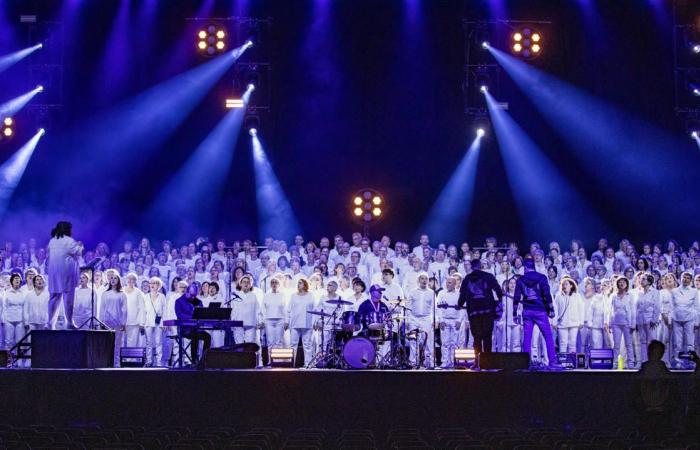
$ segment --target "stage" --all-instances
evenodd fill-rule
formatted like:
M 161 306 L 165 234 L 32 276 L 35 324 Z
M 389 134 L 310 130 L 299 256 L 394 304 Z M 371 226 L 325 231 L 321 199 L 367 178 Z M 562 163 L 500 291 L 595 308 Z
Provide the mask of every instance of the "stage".
M 344 429 L 369 429 L 379 434 L 391 428 L 412 428 L 430 430 L 449 427 L 475 428 L 504 426 L 595 427 L 633 427 L 639 416 L 634 399 L 640 399 L 640 376 L 634 371 L 495 372 L 447 371 L 362 371 L 275 369 L 238 370 L 108 369 L 80 370 L 0 370 L 0 389 L 3 393 L 3 407 L 0 411 L 0 422 L 17 425 L 38 424 L 65 426 L 92 424 L 103 426 L 135 425 L 164 426 L 231 426 L 240 429 L 269 426 L 289 431 L 311 427 L 337 432 Z M 698 390 L 698 378 L 687 372 L 674 372 L 668 380 L 674 404 L 674 416 L 682 417 Z

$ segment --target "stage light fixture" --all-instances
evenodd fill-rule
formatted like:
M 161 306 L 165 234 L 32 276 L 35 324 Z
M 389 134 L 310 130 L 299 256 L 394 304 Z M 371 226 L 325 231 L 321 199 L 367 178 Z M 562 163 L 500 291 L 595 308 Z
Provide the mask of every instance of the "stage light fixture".
M 362 204 L 362 198 L 358 196 L 356 196 L 353 201 L 354 205 L 359 206 Z
M 700 44 L 696 44 L 692 45 L 692 52 L 696 54 L 700 54 Z
M 352 204 L 351 208 L 352 216 L 364 226 L 365 235 L 367 235 L 368 227 L 373 223 L 379 220 L 384 216 L 385 212 L 384 208 L 379 206 L 384 204 L 383 196 L 376 190 L 368 188 L 357 191 L 352 198 Z
M 361 216 L 363 212 L 362 208 L 358 207 L 354 208 L 354 213 L 357 217 Z
M 225 104 L 226 109 L 242 108 L 244 107 L 244 103 L 243 99 L 226 99 Z
M 249 83 L 247 86 L 247 90 L 251 91 L 251 92 L 255 90 L 256 85 L 253 83 Z
M 490 47 L 490 43 L 487 41 L 483 41 L 481 45 L 482 49 L 488 49 Z
M 252 47 L 254 45 L 253 41 L 249 39 L 245 43 L 245 47 L 248 48 Z
M 198 37 L 197 47 L 200 52 L 208 56 L 212 56 L 218 52 L 220 53 L 226 49 L 226 40 L 227 34 L 224 29 L 213 24 L 211 24 L 197 32 L 197 39 Z
M 697 131 L 692 131 L 690 134 L 691 138 L 696 139 L 698 139 L 699 135 L 699 132 Z
M 0 139 L 8 140 L 14 136 L 15 132 L 14 128 L 15 124 L 14 120 L 10 117 L 5 117 L 2 122 L 2 133 Z
M 481 85 L 480 88 L 480 92 L 484 94 L 488 91 L 488 86 L 486 85 Z
M 485 130 L 482 128 L 478 128 L 476 131 L 477 138 L 478 137 L 483 137 L 485 134 Z
M 271 367 L 282 367 L 293 368 L 293 360 L 294 352 L 293 348 L 270 348 L 270 363 Z
M 257 136 L 257 129 L 255 128 L 250 128 L 249 130 L 249 134 L 252 138 L 253 137 Z
M 373 207 L 372 213 L 374 217 L 380 217 L 382 213 L 382 212 L 381 208 L 377 207 L 375 207 L 374 209 Z
M 373 204 L 377 206 L 381 204 L 382 201 L 380 197 L 378 196 L 374 196 L 372 200 Z
M 692 89 L 692 93 L 695 97 L 696 96 L 700 97 L 700 88 L 695 87 L 693 88 Z
M 39 135 L 42 136 L 46 133 L 46 130 L 44 128 L 40 128 L 38 131 Z
M 37 92 L 43 92 L 44 88 L 42 85 L 38 85 L 36 88 Z
M 543 49 L 542 41 L 544 40 L 541 32 L 535 30 L 530 26 L 524 26 L 516 30 L 515 30 L 511 36 L 511 48 L 513 53 L 525 59 L 531 59 L 540 55 Z

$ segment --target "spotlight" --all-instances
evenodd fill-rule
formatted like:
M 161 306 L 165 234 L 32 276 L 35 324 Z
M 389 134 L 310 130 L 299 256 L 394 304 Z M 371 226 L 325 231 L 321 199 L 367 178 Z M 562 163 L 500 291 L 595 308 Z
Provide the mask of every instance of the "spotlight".
M 358 196 L 356 196 L 353 201 L 354 205 L 359 206 L 362 204 L 362 198 Z
M 353 211 L 355 216 L 359 217 L 360 216 L 361 216 L 363 212 L 362 208 L 358 207 L 355 207 Z
M 40 43 L 37 45 L 38 49 L 42 49 L 43 47 L 43 43 Z
M 696 45 L 692 45 L 692 52 L 696 54 L 700 54 L 700 44 L 694 44 Z
M 244 103 L 243 99 L 226 99 L 225 104 L 226 109 L 242 108 L 244 107 Z
M 218 52 L 223 52 L 226 48 L 226 40 L 227 34 L 225 30 L 212 24 L 203 29 L 199 30 L 197 33 L 197 49 L 202 53 L 208 56 L 212 56 Z
M 533 29 L 531 26 L 523 26 L 522 28 L 515 30 L 511 36 L 511 48 L 513 53 L 525 59 L 530 59 L 540 55 L 542 53 L 543 47 L 542 43 L 544 39 L 542 33 Z
M 485 134 L 485 130 L 482 128 L 478 128 L 476 131 L 477 138 L 478 137 L 482 138 Z
M 255 84 L 253 83 L 249 83 L 247 86 L 247 90 L 251 91 L 251 92 L 255 90 Z
M 257 129 L 255 128 L 250 128 L 249 130 L 249 134 L 252 138 L 253 137 L 257 136 Z
M 487 41 L 483 41 L 481 45 L 482 49 L 488 49 L 490 46 L 489 42 Z
M 381 216 L 382 212 L 381 208 L 377 207 L 375 207 L 374 209 L 373 207 L 372 214 L 376 217 L 377 217 Z
M 695 131 L 695 130 L 690 133 L 691 138 L 696 139 L 698 139 L 699 135 L 698 131 Z
M 37 91 L 39 92 L 43 92 L 44 88 L 42 85 L 38 85 L 36 88 Z
M 381 204 L 382 200 L 381 197 L 377 196 L 375 196 L 372 200 L 373 204 L 377 206 Z
M 38 131 L 39 135 L 43 136 L 46 132 L 47 131 L 43 128 L 40 128 Z
M 249 39 L 245 43 L 245 47 L 248 48 L 252 47 L 254 45 L 253 41 Z
M 480 92 L 484 94 L 488 91 L 488 86 L 484 85 L 481 85 L 480 88 Z
M 692 90 L 692 94 L 695 96 L 700 96 L 700 89 L 698 88 L 693 88 Z
M 14 126 L 15 124 L 13 118 L 9 117 L 5 117 L 2 122 L 2 125 L 0 139 L 3 140 L 8 140 L 13 137 L 15 133 Z

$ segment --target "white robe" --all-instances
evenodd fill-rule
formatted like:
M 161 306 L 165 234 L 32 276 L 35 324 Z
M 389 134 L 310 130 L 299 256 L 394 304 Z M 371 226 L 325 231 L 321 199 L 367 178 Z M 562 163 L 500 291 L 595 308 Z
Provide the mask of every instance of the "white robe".
M 50 293 L 60 293 L 73 292 L 78 284 L 79 278 L 79 271 L 78 258 L 80 250 L 80 245 L 71 237 L 65 236 L 59 239 L 53 237 L 50 241 L 47 248 L 48 258 L 47 269 L 48 277 L 48 285 Z

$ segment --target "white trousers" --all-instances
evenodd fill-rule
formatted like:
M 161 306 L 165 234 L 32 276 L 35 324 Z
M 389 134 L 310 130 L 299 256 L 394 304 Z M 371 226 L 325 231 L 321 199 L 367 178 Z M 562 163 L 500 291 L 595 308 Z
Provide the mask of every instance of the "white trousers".
M 546 343 L 544 338 L 538 326 L 534 326 L 533 331 L 531 349 L 530 353 L 532 361 L 538 361 L 544 364 L 549 364 L 549 360 L 547 354 L 546 347 Z M 558 330 L 555 326 L 551 326 L 552 335 L 552 340 L 556 343 L 558 334 Z
M 604 330 L 601 328 L 590 328 L 591 346 L 590 348 L 596 349 L 600 349 L 607 348 L 605 344 L 604 335 Z
M 284 319 L 266 319 L 265 322 L 265 328 L 268 344 L 268 348 L 281 348 L 285 347 L 284 338 L 285 331 L 284 326 Z
M 247 343 L 256 343 L 256 327 L 237 327 L 233 329 L 235 342 L 236 344 Z
M 444 328 L 440 329 L 441 342 L 442 368 L 449 368 L 454 367 L 454 355 L 459 336 L 459 331 L 455 326 L 457 322 L 453 320 L 446 320 Z
M 653 329 L 650 324 L 638 324 L 638 332 L 640 347 L 640 355 L 641 357 L 639 362 L 644 362 L 648 360 L 648 344 L 653 340 L 657 339 L 659 326 L 658 325 Z
M 695 350 L 694 321 L 677 321 L 673 320 L 673 334 L 675 346 L 673 359 L 677 359 L 677 354 L 680 352 L 691 351 Z
M 5 346 L 7 350 L 10 350 L 25 334 L 24 322 L 11 322 L 7 321 L 4 323 L 5 335 Z
M 576 346 L 579 327 L 558 327 L 559 337 L 559 352 L 574 353 L 576 352 Z
M 146 364 L 151 365 L 160 366 L 161 364 L 163 354 L 162 337 L 162 328 L 158 326 L 150 327 L 145 327 L 146 360 Z M 153 360 L 153 355 L 155 349 L 155 363 Z
M 671 327 L 667 325 L 662 321 L 661 321 L 657 328 L 657 339 L 662 342 L 665 346 L 665 350 L 664 354 L 663 359 L 669 366 L 674 359 L 676 359 L 671 357 L 674 351 L 672 344 L 672 334 Z
M 313 329 L 309 328 L 292 328 L 290 331 L 290 344 L 293 348 L 295 365 L 297 360 L 297 350 L 299 340 L 301 337 L 305 364 L 309 363 L 313 357 Z
M 613 337 L 614 342 L 613 346 L 614 364 L 617 366 L 618 357 L 621 350 L 621 339 L 624 338 L 626 353 L 626 366 L 629 368 L 634 366 L 634 356 L 632 336 L 630 327 L 626 325 L 612 325 Z
M 506 344 L 505 341 L 505 328 L 506 330 L 505 322 L 501 321 L 494 322 L 494 328 L 492 338 L 492 347 L 493 351 L 501 352 L 505 351 Z
M 503 343 L 504 341 L 503 351 L 508 352 L 521 352 L 522 346 L 522 340 L 521 325 L 508 325 L 504 327 Z
M 410 361 L 411 365 L 416 366 L 419 359 L 418 355 L 419 349 L 419 345 L 422 346 L 424 353 L 424 367 L 433 367 L 433 357 L 434 335 L 433 324 L 432 317 L 416 318 L 415 317 L 410 319 L 410 326 L 409 331 L 419 327 L 421 332 L 417 339 L 410 340 Z
M 113 328 L 115 333 L 115 338 L 114 361 L 114 367 L 120 367 L 120 350 L 124 345 L 125 336 L 125 332 L 118 327 Z
M 126 325 L 126 347 L 138 347 L 139 345 L 140 329 L 140 325 Z

